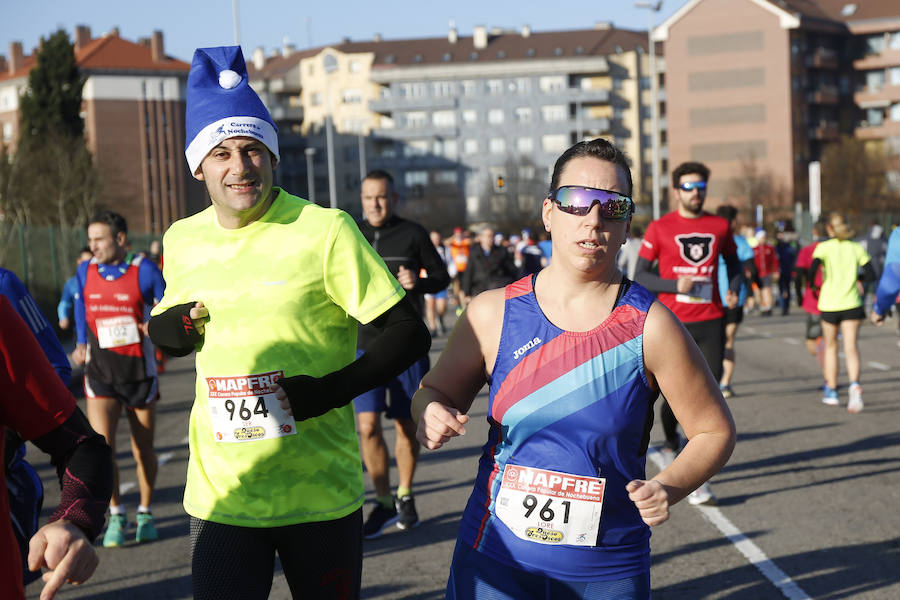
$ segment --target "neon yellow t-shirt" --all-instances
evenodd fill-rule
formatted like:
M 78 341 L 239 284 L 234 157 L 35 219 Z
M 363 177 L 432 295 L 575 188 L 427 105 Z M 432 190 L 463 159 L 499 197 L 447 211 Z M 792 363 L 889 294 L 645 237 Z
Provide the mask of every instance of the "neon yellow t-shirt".
M 190 452 L 184 506 L 189 515 L 214 522 L 248 527 L 272 527 L 342 518 L 361 507 L 365 495 L 352 405 L 335 409 L 318 418 L 297 422 L 287 416 L 278 422 L 279 409 L 269 386 L 278 378 L 302 374 L 321 376 L 342 368 L 355 359 L 357 322 L 368 323 L 399 301 L 405 293 L 346 212 L 319 207 L 276 188 L 277 197 L 263 218 L 244 227 L 230 231 L 219 226 L 213 207 L 173 224 L 164 237 L 166 293 L 153 315 L 185 302 L 202 301 L 210 312 L 203 343 L 196 353 L 196 398 L 190 415 L 189 436 Z
M 865 249 L 857 242 L 832 238 L 817 245 L 813 253 L 813 259 L 819 258 L 822 263 L 823 281 L 819 296 L 818 305 L 819 310 L 825 312 L 835 312 L 853 309 L 862 306 L 862 301 L 857 286 L 859 268 L 871 261 Z

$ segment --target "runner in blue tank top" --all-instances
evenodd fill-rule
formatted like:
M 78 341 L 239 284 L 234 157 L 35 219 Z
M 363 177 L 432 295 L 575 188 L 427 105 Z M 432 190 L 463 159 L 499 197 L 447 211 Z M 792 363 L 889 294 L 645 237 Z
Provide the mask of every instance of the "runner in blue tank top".
M 650 598 L 649 527 L 667 521 L 670 508 L 724 466 L 735 444 L 735 427 L 717 385 L 696 345 L 675 317 L 644 288 L 626 279 L 616 267 L 616 255 L 627 234 L 633 209 L 631 176 L 624 154 L 603 139 L 573 145 L 558 159 L 542 210 L 543 225 L 552 233 L 554 259 L 549 267 L 501 289 L 489 290 L 473 300 L 457 324 L 437 364 L 424 379 L 413 401 L 413 417 L 418 423 L 418 438 L 427 449 L 436 449 L 464 431 L 475 395 L 488 382 L 490 436 L 483 448 L 473 491 L 463 515 L 447 588 L 448 599 Z M 674 462 L 650 481 L 645 479 L 645 461 L 654 399 L 663 391 L 690 440 Z

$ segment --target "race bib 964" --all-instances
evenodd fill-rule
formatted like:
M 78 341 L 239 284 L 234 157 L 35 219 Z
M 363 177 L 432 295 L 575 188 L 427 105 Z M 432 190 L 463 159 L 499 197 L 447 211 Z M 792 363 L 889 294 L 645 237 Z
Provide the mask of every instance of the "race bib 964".
M 273 384 L 283 377 L 283 371 L 275 371 L 266 373 L 241 376 L 207 377 L 208 391 L 208 406 L 215 441 L 237 443 L 276 438 L 296 434 L 296 427 L 294 419 L 286 415 L 275 396 Z

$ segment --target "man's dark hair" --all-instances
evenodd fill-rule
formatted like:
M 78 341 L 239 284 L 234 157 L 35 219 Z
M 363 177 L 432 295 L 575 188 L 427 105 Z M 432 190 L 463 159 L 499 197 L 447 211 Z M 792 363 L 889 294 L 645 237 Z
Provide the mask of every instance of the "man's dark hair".
M 738 212 L 737 208 L 728 204 L 724 204 L 719 206 L 716 210 L 716 214 L 721 217 L 725 218 L 727 221 L 731 222 L 736 219 Z
M 626 176 L 627 184 L 625 195 L 632 196 L 633 187 L 632 174 L 625 154 L 611 143 L 603 138 L 597 138 L 592 140 L 579 142 L 567 149 L 556 161 L 551 179 L 550 191 L 557 189 L 562 172 L 569 161 L 576 158 L 585 157 L 590 157 L 610 162 L 623 171 Z
M 121 232 L 127 234 L 127 224 L 125 219 L 119 214 L 112 211 L 105 210 L 97 213 L 89 219 L 88 226 L 96 223 L 105 224 L 110 227 L 111 233 L 114 238 Z
M 686 162 L 681 164 L 672 171 L 672 182 L 673 188 L 678 188 L 682 176 L 690 174 L 696 174 L 700 176 L 704 182 L 709 182 L 710 170 L 704 163 L 696 162 Z
M 392 176 L 387 171 L 380 169 L 377 169 L 370 171 L 365 175 L 364 180 L 382 180 L 387 181 L 391 189 L 394 189 L 394 180 Z

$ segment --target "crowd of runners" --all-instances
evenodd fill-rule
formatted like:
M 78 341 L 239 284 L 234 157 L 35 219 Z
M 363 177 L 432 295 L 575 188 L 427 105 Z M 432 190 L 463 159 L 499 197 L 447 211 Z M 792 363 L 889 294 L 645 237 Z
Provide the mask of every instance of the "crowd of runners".
M 813 243 L 802 246 L 791 222 L 746 230 L 747 218 L 728 204 L 704 210 L 711 172 L 704 163 L 685 162 L 672 170 L 673 210 L 641 231 L 634 221 L 633 183 L 627 156 L 603 138 L 576 143 L 558 158 L 540 208 L 539 235 L 526 228 L 507 235 L 486 224 L 443 236 L 397 214 L 399 196 L 390 173 L 372 170 L 360 183 L 361 222 L 341 211 L 319 207 L 272 184 L 279 159 L 277 128 L 248 81 L 243 55 L 237 46 L 197 49 L 188 78 L 185 153 L 191 174 L 206 187 L 211 206 L 171 225 L 160 244 L 143 253 L 131 252 L 125 218 L 107 210 L 87 222 L 87 241 L 58 308 L 59 329 L 75 329 L 74 365 L 82 367 L 86 417 L 65 388 L 71 368 L 50 325 L 12 272 L 0 270 L 0 349 L 4 436 L 6 478 L 28 475 L 20 440 L 30 440 L 54 457 L 63 495 L 49 525 L 22 533 L 19 486 L 3 492 L 0 564 L 15 577 L 4 577 L 0 597 L 20 598 L 31 569 L 47 568 L 45 594 L 89 578 L 98 561 L 92 545 L 108 515 L 102 546 L 123 547 L 134 523 L 138 545 L 158 539 L 151 507 L 157 470 L 154 431 L 162 357 L 195 355 L 196 384 L 188 431 L 190 452 L 183 505 L 190 518 L 191 573 L 194 598 L 267 598 L 277 555 L 292 593 L 297 598 L 359 598 L 361 588 L 363 540 L 378 537 L 391 525 L 406 531 L 419 525 L 413 482 L 421 446 L 435 451 L 465 432 L 475 395 L 487 384 L 489 432 L 461 518 L 456 548 L 448 563 L 447 598 L 650 598 L 650 528 L 664 523 L 676 502 L 716 503 L 709 479 L 728 462 L 737 434 L 726 400 L 734 396 L 739 327 L 747 312 L 788 314 L 794 301 L 806 312 L 806 344 L 823 369 L 822 403 L 845 406 L 853 414 L 864 410 L 858 332 L 868 312 L 880 326 L 900 293 L 900 229 L 889 236 L 874 225 L 860 243 L 845 217 L 834 212 L 813 225 Z M 115 457 L 116 428 L 123 412 L 129 424 L 140 495 L 132 523 L 121 497 Z M 665 437 L 663 470 L 648 480 L 645 468 L 656 399 Z M 397 484 L 392 486 L 382 415 L 395 421 Z M 433 367 L 427 353 L 435 336 L 448 339 Z M 848 381 L 839 386 L 838 347 L 842 342 Z M 363 465 L 375 492 L 366 515 Z M 27 404 L 27 411 L 10 411 L 13 402 Z

